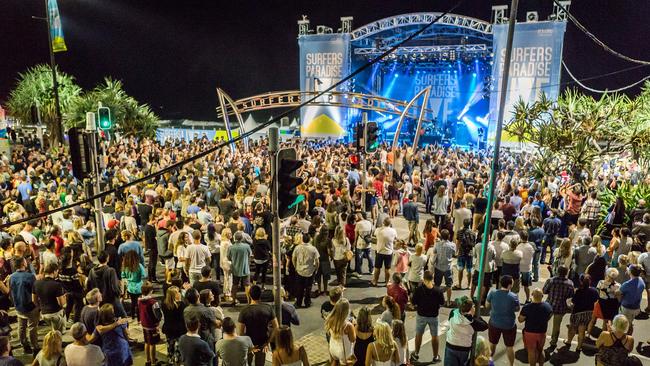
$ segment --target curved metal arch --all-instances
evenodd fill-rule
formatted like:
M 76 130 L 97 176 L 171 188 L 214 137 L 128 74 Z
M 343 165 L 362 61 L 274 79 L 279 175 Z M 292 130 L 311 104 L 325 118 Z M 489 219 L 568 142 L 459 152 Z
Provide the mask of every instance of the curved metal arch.
M 247 131 L 245 131 L 243 119 L 235 103 L 231 97 L 220 88 L 217 88 L 218 99 L 221 106 L 222 110 L 226 110 L 226 102 L 229 104 L 238 122 L 240 130 L 240 134 L 243 134 Z M 225 127 L 227 132 L 228 139 L 232 141 L 232 135 L 228 113 L 225 114 L 223 114 Z M 245 150 L 247 153 L 249 149 L 248 137 L 243 138 Z M 231 145 L 231 150 L 234 152 L 235 147 L 233 142 Z
M 235 102 L 235 106 L 231 105 L 216 108 L 217 118 L 222 118 L 224 112 L 230 115 L 235 115 L 235 110 L 242 114 L 262 110 L 278 108 L 286 108 L 298 106 L 307 97 L 315 96 L 318 92 L 302 92 L 298 90 L 286 91 L 271 92 L 240 99 Z M 407 104 L 407 101 L 392 99 L 370 94 L 343 92 L 329 92 L 325 94 L 323 100 L 315 101 L 310 105 L 327 106 L 345 108 L 353 108 L 374 111 L 396 115 L 400 115 Z M 417 118 L 417 114 L 407 112 L 406 116 L 409 118 Z M 424 116 L 435 112 L 427 109 Z
M 381 19 L 365 25 L 356 29 L 351 32 L 351 40 L 354 41 L 366 38 L 384 31 L 407 26 L 416 25 L 425 25 L 430 23 L 442 14 L 438 12 L 426 12 L 424 13 L 411 13 L 398 15 Z M 488 22 L 474 18 L 455 14 L 446 14 L 440 18 L 436 24 L 454 26 L 473 30 L 481 33 L 492 34 L 492 25 Z
M 425 98 L 422 104 L 418 119 L 417 127 L 416 131 L 415 142 L 417 142 L 418 138 L 418 132 L 421 127 L 422 120 L 428 99 L 431 90 L 431 86 L 427 87 L 419 92 L 411 99 L 402 112 L 400 116 L 399 120 L 394 137 L 392 146 L 392 150 L 395 150 L 398 146 L 398 141 L 401 130 L 403 123 L 404 118 L 407 114 L 412 105 L 416 102 L 419 97 L 424 94 Z

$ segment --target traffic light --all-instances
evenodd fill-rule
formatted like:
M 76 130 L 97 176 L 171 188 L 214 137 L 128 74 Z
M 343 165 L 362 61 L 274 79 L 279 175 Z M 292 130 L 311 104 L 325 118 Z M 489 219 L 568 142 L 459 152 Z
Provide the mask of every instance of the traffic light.
M 360 123 L 354 127 L 353 134 L 353 141 L 352 139 L 353 147 L 357 150 L 361 150 L 363 146 L 363 141 L 362 143 L 363 135 L 363 125 Z
M 101 130 L 110 130 L 112 127 L 112 123 L 111 119 L 110 110 L 108 107 L 99 107 L 98 110 L 98 125 Z
M 303 183 L 303 179 L 296 176 L 296 171 L 303 165 L 303 161 L 295 159 L 297 156 L 295 148 L 284 148 L 279 151 L 277 155 L 277 171 L 278 197 L 278 215 L 280 219 L 284 219 L 293 215 L 297 212 L 298 206 L 305 199 L 304 195 L 296 195 L 296 187 Z
M 364 136 L 365 144 L 365 153 L 373 153 L 378 149 L 379 145 L 379 130 L 378 126 L 376 122 L 367 122 L 365 126 Z

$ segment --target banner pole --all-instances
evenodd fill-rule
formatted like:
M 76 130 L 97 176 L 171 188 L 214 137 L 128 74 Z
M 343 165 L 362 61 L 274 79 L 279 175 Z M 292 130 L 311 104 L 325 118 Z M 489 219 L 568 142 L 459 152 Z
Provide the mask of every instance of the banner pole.
M 44 0 L 45 6 L 48 37 L 48 45 L 53 86 L 53 91 L 55 102 L 55 120 L 53 132 L 59 144 L 64 145 L 62 127 L 62 115 L 58 87 L 58 83 L 55 58 L 52 41 L 53 42 L 49 8 L 49 4 L 48 0 Z
M 490 179 L 487 197 L 487 205 L 481 245 L 480 263 L 478 281 L 478 296 L 474 298 L 474 303 L 477 310 L 475 316 L 481 316 L 481 302 L 485 289 L 483 285 L 485 273 L 486 255 L 488 244 L 490 224 L 494 202 L 494 198 L 496 179 L 499 169 L 499 163 L 501 139 L 507 97 L 512 51 L 518 6 L 518 0 L 511 0 L 511 4 L 504 61 L 504 68 L 500 88 L 501 92 L 500 95 L 495 142 L 491 167 Z M 475 331 L 472 340 L 471 357 L 472 363 L 474 359 L 477 336 Z M 473 297 L 475 294 L 469 294 Z

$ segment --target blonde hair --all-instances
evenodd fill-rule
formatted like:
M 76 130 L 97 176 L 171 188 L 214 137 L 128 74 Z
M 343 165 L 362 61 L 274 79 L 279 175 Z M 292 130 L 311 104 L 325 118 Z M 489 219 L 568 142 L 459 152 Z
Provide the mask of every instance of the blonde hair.
M 45 336 L 43 341 L 43 345 L 42 352 L 45 359 L 50 360 L 62 354 L 62 341 L 61 332 L 54 330 L 50 330 Z
M 375 339 L 374 344 L 375 350 L 379 353 L 388 353 L 392 354 L 397 348 L 397 345 L 392 335 L 392 330 L 388 324 L 380 321 L 375 324 L 374 330 L 373 334 Z
M 614 317 L 614 318 L 612 322 L 612 329 L 613 331 L 617 331 L 621 333 L 627 333 L 629 326 L 629 322 L 627 318 L 623 315 L 619 314 Z
M 346 325 L 350 310 L 350 306 L 348 300 L 342 297 L 335 305 L 332 311 L 327 318 L 325 322 L 325 329 L 332 337 L 337 338 L 341 337 L 344 331 L 345 325 Z
M 417 255 L 421 255 L 423 251 L 423 245 L 421 243 L 417 243 L 419 244 L 416 244 L 415 249 L 415 254 Z
M 560 247 L 559 254 L 561 258 L 568 258 L 571 254 L 571 242 L 569 239 L 565 238 L 566 239 L 563 239 L 560 245 Z
M 265 239 L 267 236 L 264 228 L 260 227 L 256 229 L 255 235 L 255 239 Z
M 598 256 L 602 256 L 604 253 L 604 247 L 602 243 L 601 237 L 598 235 L 594 235 L 592 238 L 592 247 L 595 247 Z
M 515 220 L 515 229 L 518 230 L 526 230 L 524 218 L 522 216 L 518 216 Z
M 221 233 L 221 237 L 225 238 L 229 240 L 233 239 L 232 238 L 232 232 L 230 228 L 224 228 Z
M 618 276 L 619 275 L 619 271 L 615 268 L 611 267 L 606 270 L 606 276 L 605 280 L 609 280 L 612 282 L 614 282 Z
M 477 338 L 475 352 L 476 357 L 475 360 L 475 365 L 481 366 L 485 366 L 489 365 L 490 355 L 490 351 L 489 344 L 483 336 L 478 336 Z

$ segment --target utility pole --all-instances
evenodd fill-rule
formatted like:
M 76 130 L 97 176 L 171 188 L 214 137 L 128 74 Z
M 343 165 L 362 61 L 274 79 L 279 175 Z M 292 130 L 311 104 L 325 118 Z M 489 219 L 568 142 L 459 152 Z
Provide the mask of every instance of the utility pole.
M 281 306 L 282 302 L 281 293 L 281 264 L 280 241 L 280 223 L 278 205 L 278 181 L 277 177 L 278 171 L 278 166 L 277 153 L 279 149 L 279 131 L 277 127 L 270 127 L 268 133 L 269 147 L 268 145 L 269 157 L 271 160 L 271 175 L 272 179 L 271 186 L 271 211 L 273 219 L 272 226 L 272 245 L 273 267 L 274 310 L 279 324 L 282 324 L 282 311 Z
M 89 198 L 92 194 L 101 192 L 100 179 L 100 170 L 98 164 L 98 152 L 97 139 L 98 135 L 94 112 L 87 112 L 86 117 L 86 126 L 88 146 L 88 150 L 90 155 L 91 169 L 91 178 L 86 180 L 88 186 L 86 191 L 90 193 Z M 96 229 L 96 249 L 98 253 L 104 250 L 105 244 L 104 239 L 105 235 L 104 230 L 102 201 L 98 197 L 93 201 Z
M 63 145 L 62 117 L 58 87 L 58 84 L 56 68 L 56 64 L 52 42 L 52 35 L 49 10 L 48 4 L 48 0 L 44 0 L 45 6 L 45 19 L 47 23 L 48 41 L 48 45 L 50 60 L 50 64 L 52 75 L 53 91 L 55 102 L 55 118 L 56 120 L 53 126 L 54 127 L 52 132 L 60 144 Z
M 504 59 L 504 66 L 500 88 L 500 95 L 496 134 L 491 169 L 489 185 L 487 196 L 487 208 L 485 218 L 481 247 L 480 264 L 478 280 L 478 297 L 474 299 L 475 306 L 477 306 L 477 316 L 480 316 L 480 302 L 484 293 L 483 279 L 485 275 L 486 255 L 487 250 L 490 224 L 494 202 L 494 195 L 496 179 L 499 169 L 499 163 L 501 139 L 506 100 L 508 93 L 508 86 L 513 43 L 516 21 L 519 0 L 511 0 L 511 6 L 508 27 L 507 40 Z M 475 331 L 473 336 L 471 352 L 471 360 L 474 360 L 477 335 Z

